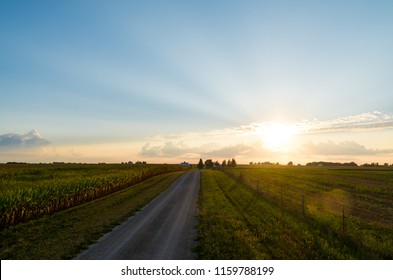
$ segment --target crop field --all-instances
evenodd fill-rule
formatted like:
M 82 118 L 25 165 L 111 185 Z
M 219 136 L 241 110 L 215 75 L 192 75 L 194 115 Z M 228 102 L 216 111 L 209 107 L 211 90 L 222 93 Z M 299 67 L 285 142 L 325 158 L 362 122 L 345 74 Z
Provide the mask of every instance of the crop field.
M 189 169 L 186 167 L 182 167 L 178 165 L 148 165 L 144 164 L 138 165 L 103 164 L 99 165 L 95 164 L 52 164 L 37 165 L 29 164 L 0 165 L 0 229 L 32 220 L 49 214 L 85 203 L 107 195 L 148 179 L 161 174 Z
M 200 202 L 199 246 L 197 249 L 199 257 L 203 259 L 393 259 L 393 169 L 371 169 L 353 168 L 347 169 L 269 166 L 240 166 L 236 168 L 225 169 L 224 172 L 207 170 L 202 172 Z
M 25 259 L 70 259 L 74 257 L 84 249 L 87 249 L 89 245 L 95 242 L 104 234 L 112 230 L 116 225 L 120 224 L 138 212 L 147 204 L 168 188 L 185 171 L 178 171 L 159 175 L 132 186 L 86 203 L 36 219 L 0 230 L 0 259 L 14 259 L 18 260 Z

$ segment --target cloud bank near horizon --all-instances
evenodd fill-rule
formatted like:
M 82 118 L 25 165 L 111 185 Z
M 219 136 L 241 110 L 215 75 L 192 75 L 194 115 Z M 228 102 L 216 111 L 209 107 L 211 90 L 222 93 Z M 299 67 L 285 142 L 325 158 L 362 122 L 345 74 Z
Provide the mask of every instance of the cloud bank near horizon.
M 244 157 L 249 158 L 278 157 L 284 155 L 285 153 L 278 151 L 271 151 L 263 148 L 262 142 L 257 142 L 249 144 L 240 143 L 235 145 L 221 146 L 214 145 L 209 149 L 198 147 L 188 147 L 181 143 L 167 142 L 165 144 L 152 146 L 150 143 L 144 145 L 138 155 L 143 157 L 152 158 L 177 158 L 181 157 L 190 158 L 196 158 L 200 157 L 205 158 L 209 157 L 216 158 L 225 158 Z M 315 143 L 310 141 L 302 145 L 299 150 L 287 154 L 294 157 L 302 155 L 321 156 L 359 156 L 382 155 L 389 155 L 393 154 L 393 149 L 372 149 L 351 140 L 340 142 L 335 142 L 330 140 L 325 142 L 319 142 Z
M 36 130 L 34 129 L 24 134 L 13 133 L 9 133 L 0 135 L 0 148 L 18 148 L 22 147 L 29 148 L 33 148 L 47 146 L 51 144 L 51 142 L 41 136 L 41 134 Z
M 162 145 L 157 145 L 153 146 L 149 143 L 145 144 L 140 151 L 138 155 L 152 158 L 156 157 L 167 158 L 190 157 L 197 158 L 201 157 L 204 158 L 208 157 L 219 158 L 231 158 L 239 156 L 246 157 L 251 157 L 258 156 L 262 154 L 266 155 L 271 153 L 270 151 L 264 150 L 260 141 L 254 143 L 248 144 L 243 143 L 231 145 L 221 145 L 214 143 L 191 147 L 184 144 L 184 142 L 176 143 L 169 141 Z
M 335 132 L 340 132 L 355 133 L 361 131 L 385 130 L 393 128 L 393 114 L 389 114 L 376 111 L 363 113 L 329 120 L 321 121 L 317 120 L 286 123 L 286 125 L 293 128 L 297 135 L 302 136 L 305 140 L 296 147 L 296 149 L 287 153 L 280 151 L 272 151 L 264 147 L 263 131 L 269 127 L 273 122 L 261 122 L 198 133 L 194 131 L 176 135 L 157 135 L 147 139 L 147 143 L 140 150 L 139 155 L 152 158 L 154 157 L 167 158 L 190 157 L 215 157 L 219 158 L 234 157 L 248 157 L 248 158 L 281 156 L 285 154 L 293 156 L 304 156 L 308 155 L 325 156 L 367 156 L 388 155 L 393 154 L 393 150 L 389 147 L 377 148 L 371 148 L 366 144 L 359 143 L 356 138 L 351 138 L 344 140 L 339 140 L 325 139 L 325 133 L 330 133 L 328 137 L 334 137 Z M 319 135 L 319 140 L 307 140 L 310 135 Z M 199 145 L 192 144 L 199 142 Z
M 359 144 L 354 141 L 345 141 L 338 143 L 331 141 L 325 142 L 320 142 L 316 144 L 309 142 L 303 145 L 303 151 L 308 154 L 319 155 L 344 155 L 348 156 L 371 155 L 393 154 L 393 149 L 369 149 L 364 146 Z
M 393 127 L 393 114 L 383 113 L 378 111 L 374 111 L 335 119 L 292 122 L 284 124 L 295 127 L 297 140 L 293 142 L 292 149 L 285 151 L 274 151 L 265 146 L 263 130 L 273 123 L 269 121 L 248 124 L 201 132 L 190 131 L 178 134 L 156 135 L 134 142 L 124 143 L 110 142 L 94 144 L 56 144 L 44 138 L 38 130 L 34 129 L 24 134 L 10 133 L 0 135 L 0 148 L 2 152 L 1 161 L 17 160 L 27 158 L 31 161 L 53 160 L 60 161 L 109 161 L 145 159 L 151 162 L 174 162 L 182 159 L 190 161 L 201 158 L 223 159 L 228 158 L 237 158 L 246 162 L 267 160 L 274 161 L 282 161 L 288 159 L 306 161 L 310 158 L 345 157 L 360 161 L 364 159 L 368 161 L 372 158 L 383 160 L 388 160 L 393 154 L 393 148 L 388 140 L 389 134 Z M 387 136 L 382 142 L 380 135 Z M 123 149 L 129 149 L 129 155 Z

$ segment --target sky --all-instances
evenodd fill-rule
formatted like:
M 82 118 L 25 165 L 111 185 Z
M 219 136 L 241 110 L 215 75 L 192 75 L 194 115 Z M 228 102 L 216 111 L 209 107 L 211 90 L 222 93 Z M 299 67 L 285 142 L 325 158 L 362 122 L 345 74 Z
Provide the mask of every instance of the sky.
M 302 164 L 312 161 L 366 162 L 393 163 L 393 1 L 262 1 L 196 1 L 91 1 L 21 1 L 2 0 L 0 4 L 0 162 L 16 161 L 31 162 L 101 162 L 144 161 L 158 163 L 197 162 L 199 158 L 219 160 L 234 158 L 240 163 L 272 161 L 285 164 L 289 161 Z

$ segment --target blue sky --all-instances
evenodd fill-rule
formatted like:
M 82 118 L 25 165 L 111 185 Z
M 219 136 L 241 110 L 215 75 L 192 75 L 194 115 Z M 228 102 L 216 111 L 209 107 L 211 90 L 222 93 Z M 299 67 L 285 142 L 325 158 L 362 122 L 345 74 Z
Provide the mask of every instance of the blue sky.
M 304 162 L 316 159 L 368 161 L 372 160 L 391 161 L 393 105 L 393 35 L 393 1 L 1 1 L 0 9 L 0 162 L 15 160 L 38 161 L 112 161 L 146 159 L 151 162 L 175 162 L 183 158 L 193 161 L 203 156 L 226 158 L 225 153 L 243 160 L 298 160 Z M 313 126 L 347 123 L 346 129 L 327 129 L 317 132 Z M 278 141 L 266 134 L 277 134 L 275 138 L 288 139 L 279 147 L 272 148 L 268 143 Z

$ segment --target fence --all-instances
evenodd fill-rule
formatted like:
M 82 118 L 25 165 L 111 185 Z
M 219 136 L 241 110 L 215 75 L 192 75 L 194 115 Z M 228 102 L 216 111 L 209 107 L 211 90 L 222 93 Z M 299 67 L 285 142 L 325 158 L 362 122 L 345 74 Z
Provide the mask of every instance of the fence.
M 259 193 L 265 198 L 272 201 L 282 209 L 282 211 L 286 210 L 298 215 L 302 215 L 305 218 L 312 218 L 316 220 L 321 221 L 327 226 L 342 234 L 342 236 L 346 236 L 353 226 L 353 222 L 361 220 L 366 223 L 371 224 L 382 222 L 392 228 L 393 224 L 393 208 L 376 207 L 376 205 L 354 197 L 341 192 L 337 193 L 330 193 L 322 195 L 320 191 L 310 190 L 292 185 L 279 184 L 277 185 L 265 184 L 260 177 L 242 173 L 241 170 L 229 169 L 222 169 L 225 173 Z M 357 234 L 354 229 L 352 234 Z

